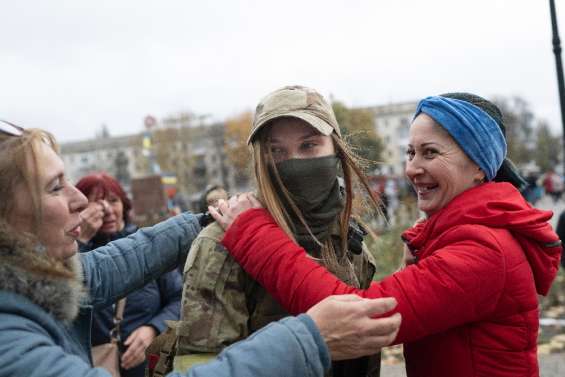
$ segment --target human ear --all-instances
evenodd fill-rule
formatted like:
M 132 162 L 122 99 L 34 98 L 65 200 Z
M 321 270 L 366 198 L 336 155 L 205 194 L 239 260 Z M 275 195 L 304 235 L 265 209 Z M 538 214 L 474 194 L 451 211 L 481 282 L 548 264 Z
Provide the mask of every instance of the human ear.
M 478 183 L 482 183 L 485 182 L 485 173 L 479 168 L 481 167 L 477 167 L 477 170 L 473 178 L 474 182 Z

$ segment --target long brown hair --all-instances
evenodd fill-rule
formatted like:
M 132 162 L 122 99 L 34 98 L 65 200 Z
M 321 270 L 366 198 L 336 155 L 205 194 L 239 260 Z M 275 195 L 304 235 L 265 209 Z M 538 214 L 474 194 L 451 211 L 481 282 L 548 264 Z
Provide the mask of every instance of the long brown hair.
M 296 215 L 315 240 L 300 210 L 282 183 L 277 171 L 270 147 L 269 134 L 270 127 L 268 126 L 262 129 L 254 139 L 252 145 L 252 151 L 254 162 L 254 169 L 259 198 L 281 229 L 291 238 L 296 241 L 292 231 L 290 210 Z M 337 156 L 340 162 L 343 177 L 345 193 L 345 204 L 340 216 L 340 236 L 342 250 L 347 250 L 348 235 L 350 220 L 353 215 L 353 202 L 355 197 L 357 185 L 364 189 L 367 195 L 363 198 L 368 201 L 376 214 L 380 214 L 379 207 L 376 199 L 371 193 L 370 186 L 361 166 L 361 159 L 357 157 L 348 144 L 334 132 L 331 136 Z M 330 238 L 323 243 L 321 257 L 329 269 L 335 272 L 342 263 L 336 259 L 336 254 Z M 277 193 L 270 172 L 270 168 L 281 190 L 292 208 L 285 208 Z

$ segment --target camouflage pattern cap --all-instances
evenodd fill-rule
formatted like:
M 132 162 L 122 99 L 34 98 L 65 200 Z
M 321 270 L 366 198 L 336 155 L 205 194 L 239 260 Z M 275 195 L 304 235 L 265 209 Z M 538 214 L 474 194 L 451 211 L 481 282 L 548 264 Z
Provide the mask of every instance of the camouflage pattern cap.
M 332 108 L 320 94 L 313 89 L 302 86 L 286 86 L 271 93 L 261 100 L 256 109 L 254 120 L 248 140 L 248 145 L 252 142 L 259 130 L 269 122 L 274 119 L 282 117 L 293 117 L 301 119 L 306 122 L 324 135 L 330 135 L 334 130 L 339 137 L 341 137 L 340 129 L 336 119 Z

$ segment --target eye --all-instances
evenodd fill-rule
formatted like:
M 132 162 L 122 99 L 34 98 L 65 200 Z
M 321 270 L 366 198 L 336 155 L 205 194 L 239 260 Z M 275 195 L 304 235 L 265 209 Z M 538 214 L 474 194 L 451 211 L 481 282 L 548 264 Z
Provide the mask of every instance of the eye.
M 301 149 L 306 150 L 312 149 L 318 146 L 318 143 L 317 143 L 313 141 L 307 141 L 303 143 L 302 142 Z
M 271 147 L 271 153 L 274 155 L 281 155 L 285 152 L 284 151 L 283 149 L 279 147 L 273 147 L 275 146 Z
M 58 192 L 64 189 L 65 187 L 65 183 L 64 179 L 59 177 L 53 181 L 50 187 L 50 192 Z
M 408 160 L 409 161 L 413 160 L 413 159 L 415 155 L 415 150 L 413 149 L 407 149 L 405 153 Z
M 437 149 L 433 148 L 426 148 L 423 154 L 424 158 L 429 159 L 434 158 L 439 152 Z

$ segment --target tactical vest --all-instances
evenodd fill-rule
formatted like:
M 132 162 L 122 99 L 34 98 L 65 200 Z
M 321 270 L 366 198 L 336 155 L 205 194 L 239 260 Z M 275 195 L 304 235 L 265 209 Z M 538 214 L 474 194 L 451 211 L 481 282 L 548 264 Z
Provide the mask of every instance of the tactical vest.
M 175 330 L 167 330 L 164 334 L 157 337 L 155 341 L 160 346 L 148 348 L 148 353 L 152 352 L 154 356 L 148 356 L 149 361 L 158 359 L 155 355 L 159 354 L 158 361 L 152 371 L 147 371 L 146 376 L 153 376 L 160 377 L 164 376 L 173 369 L 173 357 L 177 356 L 175 360 L 175 370 L 183 371 L 192 365 L 199 362 L 205 362 L 214 357 L 216 353 L 189 353 L 182 351 L 183 356 L 177 355 L 176 347 L 183 338 L 175 337 Z M 260 284 L 250 279 L 251 284 L 243 288 L 245 292 L 247 308 L 249 315 L 247 326 L 250 334 L 271 323 L 289 315 L 279 304 Z M 347 275 L 336 273 L 337 277 L 351 285 L 357 285 L 361 288 L 367 288 L 371 282 L 375 271 L 375 265 L 374 260 L 362 242 L 362 236 L 350 229 L 349 242 L 349 247 L 347 251 L 347 255 L 358 281 L 347 281 Z M 332 368 L 326 376 L 341 377 L 349 376 L 354 377 L 378 377 L 380 372 L 380 353 L 375 355 L 352 360 L 332 362 Z M 223 234 L 218 234 L 218 227 L 216 223 L 202 231 L 217 240 L 218 244 Z M 334 246 L 339 247 L 339 230 L 337 224 L 332 228 L 332 237 L 334 237 Z M 175 327 L 178 335 L 178 327 L 182 326 L 182 322 L 169 325 Z M 360 229 L 355 223 L 349 228 Z M 191 254 L 187 260 L 187 267 L 191 262 Z M 180 350 L 185 349 L 181 343 Z M 352 248 L 355 252 L 350 251 Z

